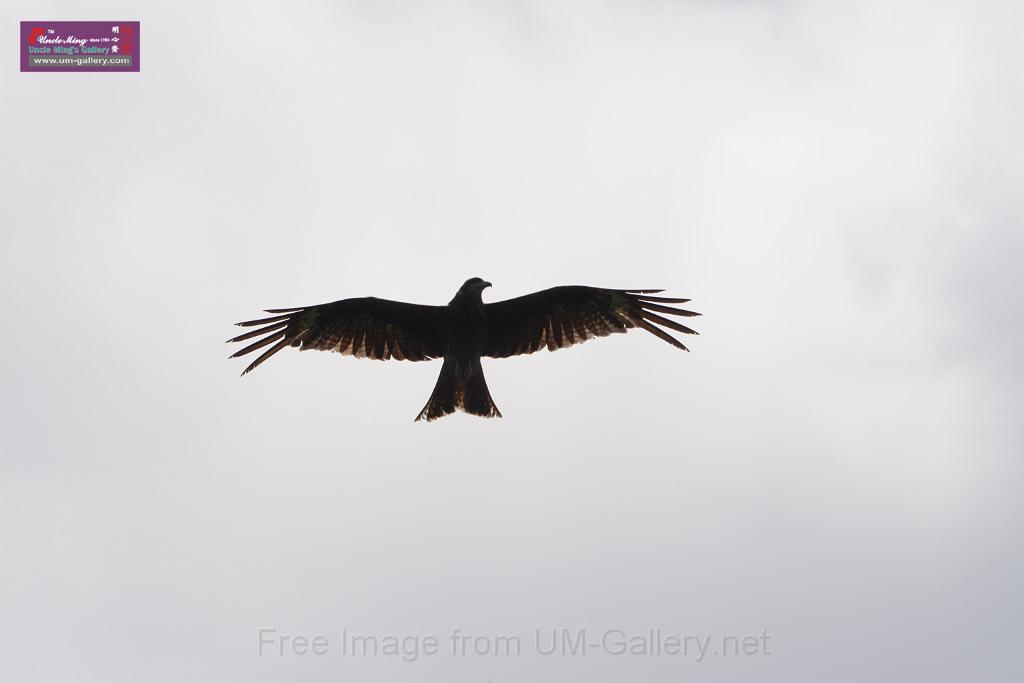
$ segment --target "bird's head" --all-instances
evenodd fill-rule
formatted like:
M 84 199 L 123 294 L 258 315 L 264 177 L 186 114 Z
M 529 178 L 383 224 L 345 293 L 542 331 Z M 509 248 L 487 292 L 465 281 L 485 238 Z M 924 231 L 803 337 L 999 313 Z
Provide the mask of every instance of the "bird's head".
M 460 299 L 465 300 L 469 298 L 480 302 L 483 289 L 491 286 L 491 283 L 478 277 L 473 277 L 466 281 L 460 288 L 453 302 Z
M 473 277 L 465 282 L 459 290 L 463 292 L 481 292 L 486 288 L 492 286 L 490 282 L 484 280 L 478 277 Z

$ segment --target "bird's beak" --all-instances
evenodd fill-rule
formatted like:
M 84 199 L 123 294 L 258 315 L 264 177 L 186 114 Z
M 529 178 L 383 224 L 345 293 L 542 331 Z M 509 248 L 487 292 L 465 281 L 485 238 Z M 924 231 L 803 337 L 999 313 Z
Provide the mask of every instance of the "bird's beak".
M 491 287 L 493 285 L 489 282 L 485 281 L 482 283 L 482 287 L 485 288 Z

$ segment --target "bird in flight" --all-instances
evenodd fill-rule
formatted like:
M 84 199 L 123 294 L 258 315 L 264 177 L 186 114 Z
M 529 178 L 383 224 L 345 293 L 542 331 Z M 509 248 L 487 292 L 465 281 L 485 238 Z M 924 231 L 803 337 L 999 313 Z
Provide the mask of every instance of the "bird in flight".
M 481 292 L 492 284 L 476 276 L 466 281 L 446 306 L 430 306 L 373 298 L 353 298 L 307 307 L 265 310 L 273 316 L 236 324 L 245 327 L 259 327 L 227 341 L 240 342 L 263 336 L 230 356 L 239 357 L 270 346 L 244 369 L 243 376 L 287 346 L 326 351 L 379 360 L 391 359 L 417 361 L 444 359 L 433 393 L 415 420 L 434 420 L 459 410 L 482 417 L 502 417 L 487 388 L 480 357 L 503 358 L 547 349 L 553 351 L 593 339 L 639 327 L 682 350 L 689 350 L 661 327 L 685 334 L 698 334 L 694 330 L 660 314 L 689 317 L 701 314 L 668 305 L 685 303 L 690 300 L 652 296 L 664 290 L 619 290 L 580 286 L 560 286 L 496 303 L 483 303 Z

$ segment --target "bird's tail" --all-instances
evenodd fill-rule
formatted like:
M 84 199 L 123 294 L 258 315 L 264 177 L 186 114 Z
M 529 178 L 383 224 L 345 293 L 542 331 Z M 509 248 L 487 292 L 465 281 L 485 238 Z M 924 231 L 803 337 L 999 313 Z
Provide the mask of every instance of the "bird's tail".
M 459 410 L 483 417 L 501 417 L 501 413 L 494 403 L 489 393 L 479 358 L 474 359 L 467 365 L 462 365 L 454 359 L 445 358 L 436 385 L 430 398 L 416 419 L 431 421 Z

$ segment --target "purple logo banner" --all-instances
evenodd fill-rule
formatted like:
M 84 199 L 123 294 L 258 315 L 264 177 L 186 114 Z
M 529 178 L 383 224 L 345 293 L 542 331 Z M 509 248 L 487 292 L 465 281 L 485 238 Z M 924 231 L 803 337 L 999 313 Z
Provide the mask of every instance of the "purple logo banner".
M 21 21 L 20 26 L 21 72 L 140 72 L 140 21 Z

